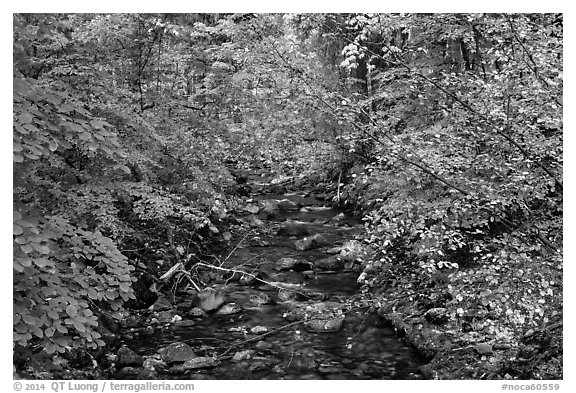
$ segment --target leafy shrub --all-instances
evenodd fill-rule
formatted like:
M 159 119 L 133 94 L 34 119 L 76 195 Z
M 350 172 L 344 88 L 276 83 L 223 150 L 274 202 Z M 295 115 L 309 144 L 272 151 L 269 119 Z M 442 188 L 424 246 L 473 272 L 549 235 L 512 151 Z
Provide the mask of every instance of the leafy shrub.
M 133 269 L 111 239 L 102 235 L 103 224 L 115 211 L 92 208 L 106 200 L 92 189 L 70 185 L 92 176 L 86 164 L 97 157 L 109 166 L 105 172 L 112 172 L 118 168 L 129 171 L 124 165 L 118 162 L 123 155 L 114 135 L 105 121 L 95 118 L 67 94 L 20 79 L 14 79 L 14 154 L 15 198 L 13 218 L 14 252 L 14 342 L 19 345 L 40 344 L 48 352 L 63 352 L 67 348 L 78 346 L 96 347 L 103 344 L 96 329 L 98 308 L 119 309 L 123 302 L 134 296 L 131 287 Z M 74 161 L 73 154 L 79 154 L 79 161 Z M 88 216 L 95 219 L 94 223 L 89 222 Z M 74 204 L 66 204 L 70 200 L 74 200 Z
M 104 344 L 97 330 L 97 315 L 91 310 L 103 307 L 118 310 L 124 301 L 134 297 L 131 288 L 133 266 L 129 265 L 125 256 L 121 254 L 111 240 L 100 233 L 82 230 L 59 216 L 35 217 L 18 210 L 14 212 L 14 342 L 25 347 L 36 338 L 49 354 L 55 351 L 64 352 L 66 348 L 85 345 L 92 348 Z

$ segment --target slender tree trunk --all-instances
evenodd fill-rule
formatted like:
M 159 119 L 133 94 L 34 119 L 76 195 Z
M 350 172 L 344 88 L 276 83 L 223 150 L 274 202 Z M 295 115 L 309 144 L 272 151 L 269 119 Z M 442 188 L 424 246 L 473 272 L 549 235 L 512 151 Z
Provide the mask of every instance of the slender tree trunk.
M 372 72 L 370 62 L 369 60 L 366 64 L 367 71 L 366 75 L 367 97 L 369 102 L 368 111 L 370 118 L 374 117 L 373 116 L 373 104 L 372 99 L 373 95 L 372 76 Z

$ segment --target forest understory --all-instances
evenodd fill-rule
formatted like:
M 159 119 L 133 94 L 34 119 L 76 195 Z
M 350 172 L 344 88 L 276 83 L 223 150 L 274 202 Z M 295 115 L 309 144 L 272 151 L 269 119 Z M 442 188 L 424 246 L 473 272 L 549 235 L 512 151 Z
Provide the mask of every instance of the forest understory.
M 14 378 L 43 379 L 456 379 L 563 380 L 563 18 L 561 14 L 14 14 L 13 35 L 13 267 Z

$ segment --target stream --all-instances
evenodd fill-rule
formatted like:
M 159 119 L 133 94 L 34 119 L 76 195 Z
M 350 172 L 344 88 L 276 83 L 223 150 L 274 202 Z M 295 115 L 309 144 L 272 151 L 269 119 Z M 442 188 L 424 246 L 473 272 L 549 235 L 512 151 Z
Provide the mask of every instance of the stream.
M 359 290 L 356 280 L 359 274 L 353 263 L 342 264 L 331 270 L 317 261 L 332 263 L 337 259 L 338 250 L 362 230 L 361 220 L 330 208 L 328 203 L 310 193 L 278 192 L 279 187 L 270 187 L 256 171 L 247 177 L 251 192 L 247 202 L 260 207 L 288 200 L 284 207 L 269 214 L 244 212 L 244 220 L 254 223 L 252 232 L 244 239 L 232 240 L 228 248 L 219 250 L 217 258 L 223 268 L 247 271 L 259 277 L 261 281 L 237 274 L 222 277 L 217 286 L 225 295 L 225 304 L 218 311 L 192 317 L 177 310 L 168 315 L 174 320 L 153 328 L 132 327 L 134 334 L 123 336 L 122 343 L 155 366 L 155 371 L 147 379 L 337 379 L 421 379 L 418 369 L 423 363 L 414 350 L 405 343 L 373 313 L 367 313 L 367 307 L 358 307 Z M 162 364 L 159 350 L 176 342 L 191 346 L 197 356 L 216 358 L 216 362 L 190 369 Z M 322 241 L 309 249 L 295 249 L 297 239 L 319 235 Z M 279 234 L 283 227 L 296 228 L 302 235 Z M 121 369 L 114 377 L 132 379 L 134 375 Z

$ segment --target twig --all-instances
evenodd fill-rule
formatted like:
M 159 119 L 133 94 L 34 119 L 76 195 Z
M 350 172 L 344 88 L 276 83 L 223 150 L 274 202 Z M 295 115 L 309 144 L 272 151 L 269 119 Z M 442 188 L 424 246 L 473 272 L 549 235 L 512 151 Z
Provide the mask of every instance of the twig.
M 341 184 L 342 170 L 340 170 L 338 181 L 337 196 L 337 201 L 339 204 L 340 200 L 340 192 Z
M 518 35 L 511 18 L 507 16 L 506 18 L 513 36 L 520 45 L 522 49 L 530 61 L 529 62 L 523 59 L 525 63 L 535 75 L 538 81 L 540 81 L 549 92 L 550 90 L 550 85 L 539 72 L 538 68 L 533 56 L 526 47 L 525 45 Z M 550 92 L 550 96 L 555 103 L 561 107 L 564 105 Z
M 276 288 L 281 289 L 287 289 L 306 297 L 310 297 L 306 293 L 295 290 L 295 288 L 301 286 L 298 284 L 292 284 L 277 282 L 272 282 L 264 280 L 260 278 L 255 275 L 242 270 L 235 269 L 231 268 L 224 268 L 217 266 L 212 265 L 202 262 L 198 262 L 190 268 L 192 269 L 196 266 L 200 266 L 216 270 L 228 272 L 237 273 L 243 275 L 247 275 L 253 278 L 258 281 Z M 189 275 L 191 273 L 185 272 Z
M 230 257 L 242 243 L 246 238 L 248 235 L 252 233 L 252 231 L 250 231 L 245 234 L 245 235 L 236 245 L 230 252 L 226 257 L 220 264 L 219 266 L 221 267 Z

